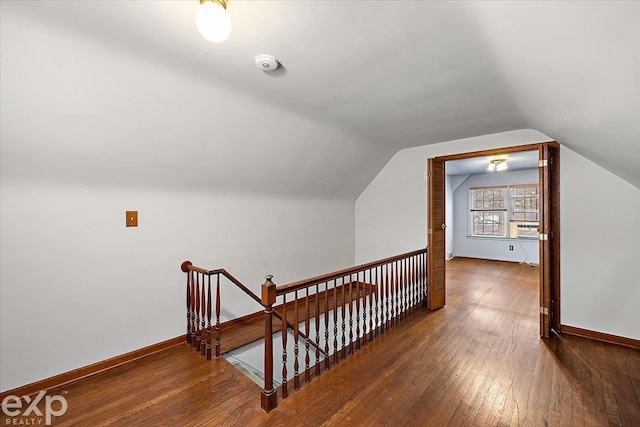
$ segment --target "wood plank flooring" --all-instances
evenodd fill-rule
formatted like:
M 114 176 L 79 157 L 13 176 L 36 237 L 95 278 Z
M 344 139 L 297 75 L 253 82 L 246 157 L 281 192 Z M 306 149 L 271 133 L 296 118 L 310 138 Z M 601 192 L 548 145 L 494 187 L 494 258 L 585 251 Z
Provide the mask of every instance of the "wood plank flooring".
M 260 408 L 258 387 L 221 358 L 208 362 L 185 345 L 137 361 L 50 392 L 63 395 L 68 401 L 68 413 L 54 420 L 53 426 L 258 426 L 263 425 L 286 426 L 447 426 L 640 426 L 640 351 L 570 336 L 541 340 L 538 336 L 537 269 L 519 264 L 458 258 L 447 263 L 448 275 L 447 307 L 434 312 L 422 311 L 366 346 L 286 399 L 280 399 L 278 408 L 266 415 Z M 20 419 L 3 416 L 0 425 L 10 425 Z

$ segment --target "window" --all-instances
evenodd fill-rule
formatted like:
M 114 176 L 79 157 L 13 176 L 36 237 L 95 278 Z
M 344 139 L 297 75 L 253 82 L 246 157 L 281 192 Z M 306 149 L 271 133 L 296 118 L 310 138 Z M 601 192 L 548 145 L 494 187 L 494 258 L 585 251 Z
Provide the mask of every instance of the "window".
M 470 235 L 476 237 L 527 237 L 538 238 L 539 212 L 539 184 L 520 184 L 518 185 L 502 186 L 470 187 Z
M 506 237 L 506 225 L 507 205 L 506 200 L 507 186 L 494 186 L 492 187 L 480 187 L 470 188 L 471 206 L 470 212 L 471 236 L 483 236 Z
M 539 222 L 539 186 L 536 184 L 525 184 L 523 185 L 516 185 L 510 186 L 511 216 L 511 221 L 518 222 Z

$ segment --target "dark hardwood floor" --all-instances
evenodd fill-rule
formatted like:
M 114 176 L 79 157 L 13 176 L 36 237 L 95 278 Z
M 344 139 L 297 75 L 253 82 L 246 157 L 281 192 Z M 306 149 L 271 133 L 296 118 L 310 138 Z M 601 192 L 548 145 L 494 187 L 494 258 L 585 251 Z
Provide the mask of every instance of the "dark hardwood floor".
M 260 407 L 259 388 L 223 359 L 207 361 L 185 345 L 128 364 L 49 392 L 63 395 L 68 401 L 68 413 L 54 420 L 54 426 L 160 426 L 276 425 L 289 426 L 340 425 L 437 426 L 640 426 L 640 351 L 570 336 L 541 340 L 538 336 L 537 268 L 510 263 L 457 258 L 447 263 L 448 275 L 447 306 L 435 312 L 422 311 L 366 346 L 286 399 L 280 399 L 278 408 L 266 415 Z M 4 426 L 16 421 L 3 415 L 0 424 Z

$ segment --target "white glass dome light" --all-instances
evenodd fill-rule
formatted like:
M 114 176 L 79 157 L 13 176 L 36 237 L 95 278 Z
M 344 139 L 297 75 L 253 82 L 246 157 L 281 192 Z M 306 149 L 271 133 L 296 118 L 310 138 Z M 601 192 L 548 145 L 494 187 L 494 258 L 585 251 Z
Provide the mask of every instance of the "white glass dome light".
M 231 20 L 226 10 L 226 4 L 225 0 L 200 0 L 201 4 L 196 14 L 196 24 L 199 31 L 203 37 L 212 42 L 223 42 L 230 36 L 231 30 Z

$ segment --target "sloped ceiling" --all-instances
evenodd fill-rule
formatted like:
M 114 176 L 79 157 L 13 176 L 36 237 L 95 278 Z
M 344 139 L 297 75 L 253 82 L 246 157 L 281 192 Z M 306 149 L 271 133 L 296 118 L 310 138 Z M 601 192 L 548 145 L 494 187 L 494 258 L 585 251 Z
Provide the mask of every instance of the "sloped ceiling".
M 193 23 L 198 1 L 2 1 L 2 106 L 2 177 L 90 182 L 99 185 L 139 185 L 231 191 L 270 192 L 294 196 L 356 198 L 393 154 L 403 148 L 530 127 L 550 136 L 640 188 L 640 3 L 631 2 L 572 2 L 229 1 L 228 9 L 233 21 L 233 35 L 221 45 L 205 41 Z M 256 54 L 274 54 L 284 66 L 272 73 L 263 73 L 252 65 Z

